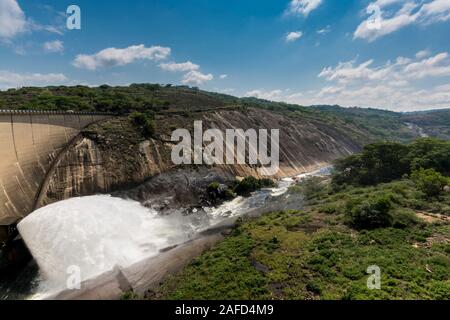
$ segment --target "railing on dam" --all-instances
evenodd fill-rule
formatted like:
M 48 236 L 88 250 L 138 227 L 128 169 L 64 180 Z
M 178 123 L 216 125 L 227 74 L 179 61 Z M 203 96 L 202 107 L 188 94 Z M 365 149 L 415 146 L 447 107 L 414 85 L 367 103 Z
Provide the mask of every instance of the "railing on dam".
M 104 116 L 114 116 L 118 115 L 116 113 L 104 112 L 87 112 L 81 111 L 59 110 L 32 110 L 12 109 L 0 109 L 0 114 L 7 114 L 7 115 L 11 114 L 28 115 L 28 114 L 35 115 L 57 114 L 58 115 L 92 115 L 99 116 L 97 115 Z

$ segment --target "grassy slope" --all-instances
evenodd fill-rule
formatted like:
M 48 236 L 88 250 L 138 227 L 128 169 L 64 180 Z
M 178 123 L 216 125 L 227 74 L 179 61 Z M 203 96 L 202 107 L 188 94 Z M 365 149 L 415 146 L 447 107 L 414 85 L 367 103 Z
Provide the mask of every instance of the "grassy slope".
M 271 213 L 257 219 L 243 222 L 235 231 L 214 249 L 203 254 L 181 273 L 167 280 L 157 291 L 150 294 L 149 298 L 186 299 L 397 299 L 450 299 L 450 247 L 449 243 L 450 225 L 443 220 L 435 219 L 430 224 L 416 218 L 410 213 L 419 211 L 438 212 L 450 214 L 450 195 L 431 203 L 415 199 L 417 192 L 410 181 L 404 180 L 367 188 L 353 188 L 335 193 L 326 188 L 309 195 L 309 204 L 304 210 L 296 211 Z M 359 232 L 346 226 L 344 214 L 344 203 L 351 198 L 363 197 L 368 198 L 384 192 L 394 192 L 396 196 L 394 214 L 399 221 L 396 228 L 387 228 Z M 377 265 L 381 268 L 382 278 L 381 290 L 368 290 L 366 284 L 368 275 L 365 270 L 371 265 Z M 291 190 L 292 196 L 296 196 L 296 190 Z

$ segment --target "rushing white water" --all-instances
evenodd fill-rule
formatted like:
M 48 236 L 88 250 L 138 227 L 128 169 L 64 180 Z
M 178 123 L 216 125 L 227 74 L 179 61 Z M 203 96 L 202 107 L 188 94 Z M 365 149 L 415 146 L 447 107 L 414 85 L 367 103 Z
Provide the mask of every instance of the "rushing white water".
M 143 207 L 139 202 L 103 195 L 69 199 L 53 204 L 37 210 L 21 221 L 18 227 L 20 233 L 39 266 L 46 283 L 46 287 L 52 287 L 56 285 L 65 285 L 68 274 L 69 267 L 74 266 L 78 267 L 81 272 L 81 280 L 89 279 L 112 269 L 117 265 L 122 266 L 127 266 L 139 261 L 144 258 L 157 254 L 159 250 L 174 244 L 185 242 L 194 232 L 193 227 L 188 218 L 181 215 L 159 216 L 156 211 Z
M 92 278 L 111 270 L 116 266 L 127 267 L 146 258 L 157 255 L 164 248 L 183 243 L 197 235 L 199 231 L 206 229 L 230 217 L 243 215 L 252 209 L 264 207 L 268 198 L 279 196 L 285 193 L 294 181 L 313 175 L 327 174 L 327 168 L 321 170 L 281 180 L 276 188 L 259 190 L 246 198 L 238 197 L 215 208 L 206 208 L 201 212 L 188 216 L 180 214 L 160 215 L 155 210 L 144 207 L 139 202 L 103 195 L 75 198 L 55 203 L 35 211 L 20 222 L 18 226 L 19 231 L 40 268 L 43 278 L 39 291 L 54 292 L 63 289 L 70 272 L 74 266 L 80 270 L 81 281 Z

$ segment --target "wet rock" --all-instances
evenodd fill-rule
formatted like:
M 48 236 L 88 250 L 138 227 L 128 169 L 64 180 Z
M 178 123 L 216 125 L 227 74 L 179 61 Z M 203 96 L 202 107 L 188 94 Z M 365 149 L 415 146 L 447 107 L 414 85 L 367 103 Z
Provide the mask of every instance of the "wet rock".
M 154 209 L 163 214 L 170 212 L 175 209 L 182 209 L 187 214 L 193 214 L 195 208 L 198 212 L 204 206 L 208 206 L 215 202 L 205 197 L 208 186 L 214 182 L 218 182 L 220 192 L 225 192 L 229 189 L 226 183 L 230 183 L 234 180 L 234 176 L 221 170 L 213 168 L 199 168 L 198 170 L 188 169 L 176 169 L 162 173 L 148 180 L 138 187 L 123 191 L 112 193 L 115 196 L 132 199 L 141 202 L 146 206 Z

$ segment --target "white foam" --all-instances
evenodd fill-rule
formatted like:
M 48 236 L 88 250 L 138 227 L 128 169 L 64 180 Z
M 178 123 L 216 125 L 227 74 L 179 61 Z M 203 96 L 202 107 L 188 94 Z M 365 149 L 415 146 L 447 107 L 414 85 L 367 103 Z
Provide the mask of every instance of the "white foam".
M 73 266 L 79 267 L 81 272 L 81 280 L 85 280 L 113 269 L 115 265 L 127 266 L 158 253 L 160 249 L 188 240 L 193 231 L 186 218 L 180 215 L 160 216 L 153 210 L 144 207 L 138 202 L 116 198 L 106 195 L 93 196 L 71 199 L 55 203 L 35 211 L 20 222 L 18 228 L 31 253 L 36 260 L 45 279 L 52 283 L 65 284 L 68 277 L 68 267 Z

